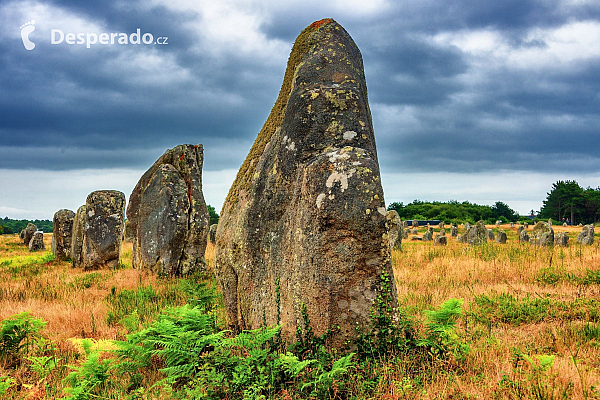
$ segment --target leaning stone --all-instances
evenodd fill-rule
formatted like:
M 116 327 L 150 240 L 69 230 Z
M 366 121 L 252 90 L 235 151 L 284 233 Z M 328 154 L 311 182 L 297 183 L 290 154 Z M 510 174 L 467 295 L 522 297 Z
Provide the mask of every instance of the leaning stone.
M 560 232 L 555 235 L 554 239 L 554 243 L 556 246 L 567 247 L 569 238 L 566 232 Z
M 386 217 L 386 225 L 388 232 L 388 236 L 389 240 L 390 248 L 395 249 L 401 250 L 402 240 L 402 236 L 401 231 L 402 227 L 401 220 L 398 214 L 395 210 L 388 210 Z
M 488 237 L 488 233 L 484 221 L 480 220 L 476 224 L 475 226 L 470 227 L 466 234 L 467 238 L 467 243 L 474 245 L 481 245 L 487 243 Z
M 291 52 L 281 91 L 269 117 L 240 169 L 225 201 L 218 227 L 215 260 L 215 272 L 222 294 L 232 330 L 251 329 L 280 324 L 284 341 L 294 342 L 297 329 L 302 328 L 302 309 L 307 310 L 314 336 L 320 336 L 335 327 L 327 342 L 327 347 L 340 348 L 357 337 L 357 329 L 368 326 L 372 309 L 384 286 L 389 282 L 391 305 L 396 304 L 397 299 L 386 227 L 386 210 L 360 52 L 346 31 L 332 19 L 315 22 L 300 34 Z M 383 271 L 388 277 L 382 281 Z
M 83 248 L 85 232 L 86 210 L 86 206 L 82 204 L 78 209 L 75 215 L 73 223 L 72 235 L 71 248 L 71 256 L 74 269 L 75 268 L 83 267 Z
M 487 229 L 488 239 L 488 240 L 493 241 L 495 240 L 495 236 L 493 230 L 491 229 Z
M 553 246 L 554 242 L 554 232 L 551 225 L 548 223 L 540 221 L 533 228 L 531 233 L 530 242 L 540 247 L 546 247 Z
M 43 232 L 41 231 L 36 231 L 33 235 L 28 246 L 30 252 L 45 250 L 45 246 L 43 240 Z
M 495 241 L 497 242 L 495 243 L 505 244 L 507 240 L 507 235 L 505 231 L 501 229 L 499 230 L 498 230 Z
M 592 245 L 594 242 L 594 226 L 593 224 L 589 224 L 582 227 L 582 231 L 578 234 L 577 239 L 576 238 L 578 244 L 579 243 L 586 245 Z
M 457 237 L 458 233 L 458 227 L 454 225 L 451 228 L 451 236 L 453 237 Z
M 25 229 L 22 229 L 20 233 L 20 239 L 24 239 L 25 235 Z
M 413 228 L 411 232 L 416 235 L 418 232 L 417 228 Z
M 37 225 L 31 224 L 33 223 L 28 223 L 27 227 L 25 228 L 23 236 L 23 240 L 24 244 L 28 246 L 33 236 L 38 230 L 36 226 Z
M 103 190 L 90 193 L 87 198 L 86 204 L 85 227 L 82 254 L 84 270 L 92 270 L 104 268 L 115 268 L 119 266 L 120 260 L 120 253 L 124 220 L 125 197 L 122 192 L 111 190 Z
M 66 209 L 61 209 L 54 214 L 53 219 L 52 251 L 57 260 L 67 260 L 71 259 L 72 237 L 73 225 L 75 214 L 73 211 Z
M 447 237 L 444 235 L 440 234 L 436 234 L 434 238 L 433 246 L 434 245 L 447 245 Z
M 206 249 L 209 226 L 209 215 L 202 191 L 202 181 L 203 149 L 202 145 L 185 144 L 166 151 L 146 172 L 140 179 L 131 194 L 127 211 L 127 215 L 130 222 L 133 238 L 133 268 L 150 270 L 160 275 L 173 276 L 181 276 L 198 270 L 204 272 L 206 265 L 204 254 Z
M 216 245 L 216 236 L 218 224 L 211 224 L 209 228 L 209 242 L 214 245 L 215 243 Z

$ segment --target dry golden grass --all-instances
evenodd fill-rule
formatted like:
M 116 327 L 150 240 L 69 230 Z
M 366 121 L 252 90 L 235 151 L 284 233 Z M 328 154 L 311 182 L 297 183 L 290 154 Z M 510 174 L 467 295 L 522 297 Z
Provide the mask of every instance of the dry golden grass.
M 583 276 L 589 268 L 600 272 L 600 248 L 597 241 L 593 246 L 583 246 L 575 244 L 575 238 L 580 229 L 576 227 L 553 227 L 556 232 L 568 232 L 570 244 L 568 248 L 539 248 L 517 241 L 516 229 L 507 225 L 498 227 L 505 230 L 509 238 L 507 244 L 490 243 L 481 247 L 475 247 L 457 242 L 449 236 L 448 246 L 433 246 L 432 242 L 404 241 L 402 251 L 393 251 L 393 263 L 400 305 L 411 310 L 433 309 L 449 298 L 462 298 L 467 316 L 460 321 L 461 336 L 469 340 L 471 352 L 462 368 L 468 371 L 460 376 L 441 374 L 426 387 L 428 394 L 422 398 L 506 398 L 508 392 L 494 397 L 501 381 L 531 379 L 531 367 L 518 353 L 556 355 L 554 365 L 548 374 L 552 387 L 563 388 L 574 385 L 568 398 L 584 399 L 581 383 L 582 376 L 587 391 L 593 385 L 600 387 L 600 342 L 596 340 L 583 341 L 575 334 L 588 322 L 577 319 L 550 319 L 535 323 L 497 323 L 485 328 L 468 315 L 470 311 L 477 309 L 476 296 L 509 294 L 518 299 L 550 299 L 567 303 L 580 299 L 600 301 L 600 285 L 564 281 L 548 284 L 539 278 L 544 270 L 558 271 L 565 276 Z M 571 359 L 575 355 L 579 366 L 579 372 Z M 487 226 L 495 231 L 497 226 Z
M 463 362 L 444 366 L 431 378 L 419 383 L 399 365 L 382 366 L 375 398 L 388 399 L 420 398 L 425 399 L 466 398 L 492 399 L 519 398 L 515 384 L 527 388 L 540 379 L 545 379 L 546 387 L 556 391 L 553 398 L 561 398 L 559 391 L 566 390 L 572 399 L 600 398 L 600 391 L 592 392 L 592 386 L 600 386 L 600 338 L 585 337 L 581 331 L 590 323 L 600 328 L 600 284 L 578 281 L 590 270 L 600 272 L 600 240 L 591 246 L 579 246 L 574 241 L 580 228 L 555 226 L 555 232 L 566 231 L 570 237 L 570 247 L 545 249 L 517 242 L 516 229 L 504 224 L 509 242 L 503 245 L 494 243 L 478 247 L 457 243 L 447 230 L 448 246 L 433 246 L 432 242 L 404 241 L 402 251 L 394 251 L 392 257 L 400 305 L 419 322 L 422 318 L 422 311 L 435 308 L 450 298 L 463 298 L 465 315 L 458 323 L 459 336 L 470 346 L 471 351 Z M 124 329 L 121 324 L 107 324 L 108 305 L 106 300 L 111 292 L 151 285 L 159 291 L 167 288 L 170 281 L 131 268 L 131 243 L 122 244 L 122 269 L 84 272 L 80 269 L 73 269 L 68 262 L 49 261 L 51 235 L 44 235 L 47 251 L 31 254 L 16 235 L 0 235 L 0 321 L 19 312 L 27 311 L 48 322 L 43 332 L 67 358 L 76 351 L 72 338 L 123 339 Z M 483 310 L 476 300 L 484 295 L 495 301 L 503 294 L 510 295 L 517 301 L 549 300 L 548 316 L 555 310 L 556 316 L 522 321 L 502 321 L 490 315 L 480 315 Z M 522 355 L 555 355 L 553 367 L 545 375 L 539 375 Z M 206 252 L 208 270 L 212 272 L 215 248 L 209 242 Z M 0 376 L 7 373 L 0 368 Z M 33 394 L 35 387 L 25 394 Z

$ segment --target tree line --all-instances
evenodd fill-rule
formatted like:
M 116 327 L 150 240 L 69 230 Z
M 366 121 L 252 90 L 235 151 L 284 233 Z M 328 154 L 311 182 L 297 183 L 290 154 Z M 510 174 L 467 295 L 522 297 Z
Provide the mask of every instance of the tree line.
M 461 202 L 453 200 L 447 202 L 414 200 L 413 202 L 405 205 L 401 202 L 393 202 L 388 206 L 388 210 L 395 210 L 403 220 L 409 220 L 413 219 L 422 220 L 438 220 L 453 223 L 461 223 L 468 222 L 473 224 L 480 220 L 484 220 L 487 224 L 492 224 L 499 220 L 504 223 L 509 222 L 516 222 L 521 219 L 526 221 L 529 217 L 520 217 L 518 213 L 512 209 L 504 202 L 498 201 L 492 206 L 474 204 L 467 201 Z
M 38 230 L 49 233 L 53 233 L 53 221 L 49 220 L 25 220 L 27 219 L 20 220 L 16 220 L 5 217 L 4 219 L 0 219 L 0 234 L 6 234 L 19 233 L 26 227 L 28 223 L 32 223 L 37 226 Z
M 595 189 L 588 187 L 586 190 L 575 181 L 566 180 L 568 181 L 558 181 L 552 185 L 552 189 L 547 195 L 539 214 L 540 218 L 549 218 L 561 222 L 566 222 L 573 225 L 580 223 L 596 223 L 600 214 L 600 186 Z

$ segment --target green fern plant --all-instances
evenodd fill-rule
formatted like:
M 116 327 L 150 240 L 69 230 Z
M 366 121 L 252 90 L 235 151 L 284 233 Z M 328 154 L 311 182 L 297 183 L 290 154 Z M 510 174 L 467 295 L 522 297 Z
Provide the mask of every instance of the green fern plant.
M 113 360 L 109 359 L 100 359 L 100 352 L 92 350 L 92 343 L 88 340 L 83 340 L 82 343 L 85 354 L 85 361 L 80 365 L 69 365 L 72 370 L 63 381 L 69 386 L 64 389 L 65 393 L 70 395 L 70 399 L 75 400 L 86 400 L 106 397 L 114 388 L 114 384 L 110 374 L 112 367 Z
M 36 319 L 28 312 L 24 312 L 12 316 L 2 321 L 0 328 L 0 361 L 6 362 L 9 366 L 21 364 L 22 358 L 28 354 L 32 348 L 42 340 L 40 333 L 41 329 L 46 326 L 46 322 L 41 319 Z
M 451 354 L 458 360 L 463 359 L 468 353 L 470 349 L 468 345 L 461 342 L 459 337 L 455 331 L 456 319 L 462 315 L 462 308 L 463 300 L 452 298 L 443 303 L 437 310 L 424 311 L 428 321 L 426 324 L 426 336 L 417 341 L 417 345 L 428 348 L 431 354 L 436 357 L 444 357 Z

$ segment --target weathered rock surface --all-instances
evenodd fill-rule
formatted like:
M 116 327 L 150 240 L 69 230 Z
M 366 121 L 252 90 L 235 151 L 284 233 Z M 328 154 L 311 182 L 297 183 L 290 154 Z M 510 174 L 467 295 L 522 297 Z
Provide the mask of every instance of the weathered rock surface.
M 505 231 L 501 229 L 499 230 L 498 230 L 495 241 L 497 242 L 495 243 L 505 244 L 507 240 L 507 235 Z
M 442 220 L 438 225 L 439 229 L 445 229 L 445 224 Z
M 498 220 L 495 222 L 496 226 L 499 226 L 503 223 L 502 220 Z
M 402 230 L 402 239 L 407 239 L 410 233 L 410 229 L 409 228 L 405 228 L 407 229 Z
M 593 244 L 594 240 L 594 226 L 593 224 L 589 224 L 582 227 L 582 230 L 578 235 L 576 240 L 578 244 L 579 243 L 586 245 L 589 245 Z
M 454 225 L 451 228 L 451 236 L 453 237 L 457 237 L 458 233 L 458 227 Z
M 125 220 L 124 225 L 123 240 L 126 242 L 133 242 L 134 236 L 134 234 L 131 228 L 131 224 L 129 219 Z
M 87 206 L 83 205 L 78 208 L 74 218 L 72 231 L 71 252 L 72 264 L 74 268 L 83 267 L 83 247 L 85 230 L 86 212 L 86 207 Z
M 417 228 L 412 228 L 412 229 L 411 233 L 416 235 L 417 233 L 418 235 L 418 231 Z
M 519 242 L 525 242 L 525 243 L 529 242 L 530 238 L 526 230 L 524 228 L 519 234 Z
M 446 234 L 438 233 L 440 234 L 436 234 L 434 237 L 433 245 L 447 245 L 447 237 L 444 235 Z
M 223 294 L 231 326 L 237 330 L 281 323 L 284 340 L 294 341 L 297 326 L 302 323 L 301 308 L 304 303 L 315 335 L 321 335 L 330 328 L 340 326 L 328 340 L 327 346 L 339 347 L 356 335 L 356 327 L 368 324 L 370 311 L 381 288 L 383 269 L 389 274 L 394 302 L 396 295 L 386 223 L 386 213 L 361 55 L 357 47 L 346 31 L 333 20 L 328 19 L 313 23 L 298 36 L 291 53 L 279 97 L 240 170 L 223 206 L 217 232 L 215 272 Z M 280 291 L 280 303 L 275 302 Z
M 465 231 L 465 233 L 469 231 L 471 227 L 471 226 L 467 221 L 464 225 Z
M 24 229 L 23 238 L 23 243 L 27 246 L 28 246 L 35 233 L 38 231 L 37 226 L 31 223 L 28 223 L 27 227 Z
M 212 245 L 216 244 L 216 236 L 218 224 L 211 224 L 209 228 L 209 240 Z
M 414 228 L 418 228 L 418 220 L 414 219 L 412 221 L 412 225 Z
M 45 250 L 45 245 L 43 241 L 43 232 L 41 231 L 37 231 L 33 234 L 32 238 L 29 243 L 28 247 L 30 252 Z
M 53 219 L 52 251 L 57 260 L 67 260 L 71 258 L 72 238 L 73 225 L 75 214 L 72 210 L 65 209 L 61 209 L 54 214 Z
M 554 235 L 554 242 L 555 246 L 567 247 L 569 238 L 566 232 L 560 232 Z
M 99 190 L 89 194 L 86 201 L 85 216 L 85 224 L 82 250 L 83 270 L 92 270 L 104 268 L 115 268 L 119 266 L 120 258 L 120 251 L 123 234 L 125 202 L 125 197 L 122 192 L 111 190 Z
M 549 223 L 540 221 L 533 228 L 530 237 L 530 241 L 531 243 L 541 247 L 546 247 L 554 245 L 554 232 L 551 225 Z
M 466 240 L 468 244 L 475 245 L 479 245 L 487 243 L 488 237 L 488 232 L 485 226 L 484 221 L 480 220 L 474 226 L 470 226 L 469 230 L 466 233 Z
M 390 248 L 400 250 L 402 243 L 402 231 L 401 233 L 402 225 L 401 220 L 398 214 L 395 210 L 388 210 L 386 217 L 387 221 L 387 225 Z
M 22 229 L 19 236 L 21 238 L 19 239 L 24 239 L 25 233 L 25 229 Z
M 423 241 L 423 237 L 417 236 L 412 236 L 411 239 L 413 241 Z
M 178 146 L 165 152 L 146 172 L 139 180 L 130 197 L 127 213 L 133 237 L 133 268 L 146 269 L 168 276 L 180 276 L 198 270 L 205 270 L 206 264 L 204 256 L 209 228 L 209 216 L 202 190 L 203 146 L 187 144 Z
M 495 236 L 493 230 L 491 229 L 487 229 L 488 239 L 488 240 L 493 241 L 495 240 Z
M 429 228 L 423 235 L 422 239 L 424 240 L 422 241 L 431 241 L 433 237 L 433 234 L 431 230 Z

